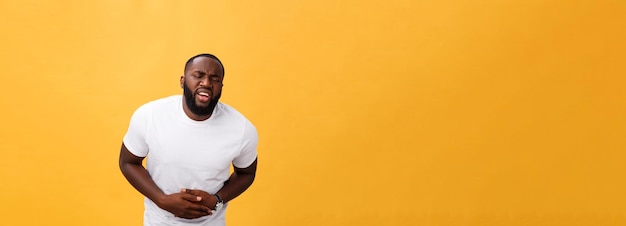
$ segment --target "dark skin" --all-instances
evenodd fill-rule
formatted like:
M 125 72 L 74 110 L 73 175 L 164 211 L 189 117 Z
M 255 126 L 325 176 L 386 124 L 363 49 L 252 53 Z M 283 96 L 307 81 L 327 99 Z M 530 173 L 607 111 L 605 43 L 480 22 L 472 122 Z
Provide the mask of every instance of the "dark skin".
M 205 191 L 182 188 L 180 193 L 165 194 L 154 182 L 147 171 L 142 165 L 143 157 L 136 156 L 129 151 L 122 142 L 119 160 L 119 165 L 123 174 L 133 187 L 161 208 L 173 214 L 177 217 L 192 219 L 210 215 L 217 202 L 217 198 L 213 195 Z M 223 73 L 222 65 L 217 61 L 211 58 L 205 57 L 200 57 L 195 59 L 180 80 L 181 87 L 185 86 L 194 92 L 195 104 L 201 107 L 208 106 L 211 100 L 217 101 L 221 92 L 222 87 Z M 251 165 L 245 168 L 233 167 L 234 171 L 224 185 L 216 194 L 220 196 L 225 203 L 235 198 L 241 194 L 251 185 L 255 178 L 257 163 L 256 159 Z M 183 100 L 183 107 L 184 111 L 188 117 L 194 120 L 201 121 L 208 119 L 212 115 L 197 115 L 190 111 L 184 99 Z M 208 101 L 206 96 L 209 96 Z

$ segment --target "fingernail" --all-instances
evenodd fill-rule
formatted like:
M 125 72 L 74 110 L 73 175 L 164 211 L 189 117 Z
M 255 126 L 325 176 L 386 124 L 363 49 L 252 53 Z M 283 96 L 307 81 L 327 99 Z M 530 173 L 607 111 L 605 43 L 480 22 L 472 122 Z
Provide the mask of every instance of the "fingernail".
M 199 196 L 197 196 L 197 200 L 200 201 L 201 201 L 202 198 Z

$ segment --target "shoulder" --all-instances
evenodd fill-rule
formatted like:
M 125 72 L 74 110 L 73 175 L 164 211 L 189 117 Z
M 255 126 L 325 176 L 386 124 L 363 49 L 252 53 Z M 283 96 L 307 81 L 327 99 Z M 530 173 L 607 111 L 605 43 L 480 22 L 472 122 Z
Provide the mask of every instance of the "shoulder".
M 163 113 L 168 112 L 173 110 L 171 109 L 176 109 L 175 106 L 182 101 L 182 96 L 178 95 L 179 96 L 171 96 L 150 101 L 142 105 L 135 110 L 133 114 L 133 118 L 152 118 L 155 113 Z
M 219 113 L 230 116 L 243 117 L 245 117 L 240 112 L 233 107 L 229 105 L 222 102 L 218 102 L 218 105 L 217 105 Z
M 226 118 L 230 121 L 233 121 L 241 123 L 242 125 L 249 126 L 253 126 L 253 125 L 249 119 L 243 115 L 243 114 L 233 107 L 227 104 L 220 102 L 219 102 L 217 106 L 218 110 L 218 114 L 219 114 L 221 118 Z
M 144 105 L 159 106 L 169 106 L 174 105 L 180 103 L 181 100 L 182 102 L 182 95 L 172 95 L 174 96 L 170 96 L 154 100 L 147 103 Z

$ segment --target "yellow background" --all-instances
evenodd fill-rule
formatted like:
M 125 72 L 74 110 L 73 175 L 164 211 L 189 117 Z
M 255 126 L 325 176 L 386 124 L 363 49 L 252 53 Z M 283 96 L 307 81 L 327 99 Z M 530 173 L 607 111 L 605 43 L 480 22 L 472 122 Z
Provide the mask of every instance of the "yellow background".
M 183 92 L 177 85 L 186 59 L 200 52 L 215 53 L 224 63 L 226 71 L 223 101 L 237 108 L 257 126 L 260 136 L 258 177 L 252 187 L 232 203 L 228 213 L 228 225 L 626 225 L 626 138 L 626 31 L 626 2 L 621 0 L 520 0 L 260 1 L 31 1 L 7 0 L 0 2 L 0 106 L 0 218 L 3 225 L 141 225 L 143 209 L 142 196 L 125 181 L 116 164 L 120 145 L 133 110 L 147 101 Z

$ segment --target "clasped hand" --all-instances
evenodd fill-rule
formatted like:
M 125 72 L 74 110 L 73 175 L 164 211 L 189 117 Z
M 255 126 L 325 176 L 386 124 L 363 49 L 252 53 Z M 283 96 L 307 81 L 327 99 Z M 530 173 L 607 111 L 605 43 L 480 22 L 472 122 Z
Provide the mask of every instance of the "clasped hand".
M 173 214 L 177 217 L 188 219 L 193 219 L 213 214 L 212 210 L 216 206 L 217 200 L 214 196 L 204 191 L 200 190 L 187 189 L 183 188 L 180 192 L 166 195 L 157 202 L 157 205 L 161 208 Z

